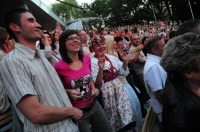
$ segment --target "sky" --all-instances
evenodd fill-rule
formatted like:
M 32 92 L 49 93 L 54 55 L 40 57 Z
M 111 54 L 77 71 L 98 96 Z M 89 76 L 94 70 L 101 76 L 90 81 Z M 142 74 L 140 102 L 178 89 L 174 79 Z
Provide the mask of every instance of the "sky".
M 83 4 L 81 3 L 87 3 L 89 4 L 93 1 L 95 0 L 76 0 L 79 5 Z M 56 0 L 47 0 L 45 1 L 49 1 L 51 4 L 57 2 Z M 60 0 L 62 1 L 64 0 Z

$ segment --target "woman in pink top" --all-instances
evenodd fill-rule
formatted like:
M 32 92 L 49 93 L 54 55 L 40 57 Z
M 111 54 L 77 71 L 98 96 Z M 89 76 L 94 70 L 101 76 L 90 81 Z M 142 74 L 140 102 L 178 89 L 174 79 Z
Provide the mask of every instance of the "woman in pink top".
M 94 87 L 94 84 L 91 75 L 91 61 L 89 56 L 85 55 L 83 55 L 80 42 L 78 35 L 78 33 L 74 30 L 65 30 L 61 35 L 59 39 L 59 43 L 60 45 L 59 50 L 62 57 L 62 60 L 61 60 L 55 64 L 55 68 L 62 81 L 67 93 L 69 96 L 71 100 L 73 106 L 82 110 L 83 110 L 83 115 L 82 119 L 78 123 L 79 128 L 80 132 L 91 132 L 93 128 L 95 132 L 110 132 L 110 127 L 107 119 L 105 115 L 103 110 L 94 97 L 98 96 L 99 92 L 99 90 Z

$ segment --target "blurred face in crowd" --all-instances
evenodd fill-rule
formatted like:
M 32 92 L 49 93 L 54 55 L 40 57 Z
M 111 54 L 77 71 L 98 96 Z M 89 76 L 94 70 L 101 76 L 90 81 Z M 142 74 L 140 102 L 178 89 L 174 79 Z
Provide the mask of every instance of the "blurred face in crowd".
M 140 34 L 141 32 L 140 28 L 137 28 L 137 34 Z
M 57 41 L 59 41 L 59 37 L 58 33 L 55 33 L 54 35 L 54 39 Z
M 127 35 L 129 37 L 131 37 L 132 33 L 131 30 L 128 30 Z
M 88 38 L 87 37 L 87 33 L 86 32 L 82 30 L 82 31 L 79 32 L 79 33 L 80 40 L 82 43 L 87 42 Z
M 103 31 L 103 35 L 108 35 L 107 31 Z
M 144 47 L 149 39 L 148 36 L 144 41 Z
M 97 33 L 93 31 L 93 37 L 97 36 Z
M 113 35 L 111 36 L 116 37 L 116 33 L 112 31 L 111 30 L 110 35 Z
M 137 46 L 141 43 L 139 43 L 139 39 L 138 35 L 133 35 L 132 38 L 131 43 L 132 41 L 132 45 Z
M 77 34 L 73 34 L 69 36 L 68 35 L 68 39 L 67 37 L 65 42 L 66 48 L 66 50 L 69 52 L 79 52 L 81 46 L 79 45 L 81 45 L 80 42 L 79 36 Z
M 120 36 L 119 31 L 116 31 L 115 35 L 116 33 L 116 36 Z
M 124 44 L 122 39 L 121 42 L 120 40 L 117 44 L 117 47 L 121 49 L 124 49 Z
M 126 32 L 122 31 L 120 32 L 120 36 L 125 37 L 125 33 Z

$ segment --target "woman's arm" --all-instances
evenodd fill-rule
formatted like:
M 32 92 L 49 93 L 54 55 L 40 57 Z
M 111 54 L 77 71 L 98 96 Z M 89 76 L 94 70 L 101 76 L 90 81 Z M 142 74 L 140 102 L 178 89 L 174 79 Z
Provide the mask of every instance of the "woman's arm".
M 102 87 L 103 74 L 103 70 L 105 63 L 105 56 L 99 56 L 98 61 L 99 70 L 98 71 L 95 83 L 95 87 L 99 89 Z
M 92 79 L 90 82 L 90 87 L 91 85 L 92 92 L 91 96 L 95 97 L 99 95 L 99 89 L 96 88 L 94 84 L 94 81 Z
M 102 85 L 103 75 L 103 68 L 101 68 L 99 67 L 98 73 L 96 78 L 95 85 L 96 88 L 100 89 Z

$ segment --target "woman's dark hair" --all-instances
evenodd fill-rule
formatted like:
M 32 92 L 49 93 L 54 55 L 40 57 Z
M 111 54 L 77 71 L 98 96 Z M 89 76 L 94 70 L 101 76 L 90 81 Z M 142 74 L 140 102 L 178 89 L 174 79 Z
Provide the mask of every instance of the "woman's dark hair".
M 145 36 L 145 38 L 144 36 L 141 42 L 143 45 L 144 43 L 144 42 L 148 37 L 149 39 L 149 36 Z
M 59 46 L 60 44 L 59 49 L 59 51 L 61 55 L 63 60 L 67 63 L 68 63 L 68 64 L 73 62 L 71 58 L 68 56 L 68 51 L 66 50 L 68 50 L 65 43 L 67 38 L 71 35 L 73 34 L 77 34 L 78 36 L 78 32 L 76 30 L 68 29 L 61 33 L 59 40 Z M 80 49 L 78 53 L 78 56 L 81 61 L 83 61 L 83 53 L 81 49 Z

